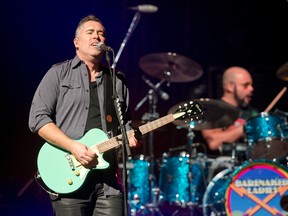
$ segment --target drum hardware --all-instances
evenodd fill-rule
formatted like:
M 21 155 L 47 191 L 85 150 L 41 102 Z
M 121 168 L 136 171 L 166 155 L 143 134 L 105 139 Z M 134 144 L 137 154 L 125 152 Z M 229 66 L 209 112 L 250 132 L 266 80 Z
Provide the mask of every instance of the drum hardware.
M 288 112 L 283 111 L 278 109 L 275 109 L 273 113 L 274 114 L 282 116 L 286 119 L 288 116 Z
M 247 143 L 238 142 L 234 142 L 232 143 L 223 143 L 221 151 L 223 156 L 228 156 L 230 157 L 230 161 L 229 162 L 235 166 L 239 165 L 240 164 L 245 161 L 246 161 Z
M 154 163 L 155 165 L 154 154 L 154 145 L 153 143 L 154 135 L 153 131 L 152 131 L 148 133 L 149 156 L 149 164 L 150 162 L 149 171 L 149 188 L 150 194 L 149 199 L 145 206 L 142 206 L 141 212 L 144 212 L 149 211 L 149 215 L 153 216 L 154 215 L 156 214 L 161 216 L 162 214 L 158 207 L 157 196 L 158 198 L 158 189 L 155 182 Z M 146 96 L 139 102 L 135 108 L 136 112 L 144 103 L 148 98 L 149 106 L 149 112 L 144 114 L 145 118 L 141 120 L 152 121 L 158 118 L 159 114 L 156 112 L 157 108 L 156 109 L 157 105 L 158 98 L 157 94 L 160 96 L 162 96 L 160 91 L 160 87 L 163 83 L 167 81 L 166 78 L 163 79 L 154 86 L 147 78 L 145 78 L 145 82 L 150 88 Z

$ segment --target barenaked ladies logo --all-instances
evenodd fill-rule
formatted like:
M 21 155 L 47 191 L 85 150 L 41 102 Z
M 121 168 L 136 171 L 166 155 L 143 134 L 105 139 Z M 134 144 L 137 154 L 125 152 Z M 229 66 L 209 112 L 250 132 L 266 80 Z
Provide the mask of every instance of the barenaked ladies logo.
M 283 187 L 288 185 L 288 179 L 284 178 L 281 179 L 277 178 L 274 178 L 270 179 L 254 179 L 236 180 L 235 182 L 235 186 L 238 188 L 246 188 L 248 194 L 265 194 L 278 193 L 278 189 L 279 187 Z

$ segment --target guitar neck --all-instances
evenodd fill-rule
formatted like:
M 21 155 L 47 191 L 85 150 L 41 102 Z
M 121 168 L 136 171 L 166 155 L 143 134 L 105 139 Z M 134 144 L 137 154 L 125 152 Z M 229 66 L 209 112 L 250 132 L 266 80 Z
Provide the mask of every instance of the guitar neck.
M 139 127 L 140 132 L 144 135 L 145 134 L 150 132 L 165 125 L 174 121 L 175 119 L 173 115 L 172 114 L 168 114 L 170 115 L 165 116 L 153 121 L 143 125 Z
M 152 131 L 156 129 L 174 121 L 175 119 L 176 118 L 172 115 L 174 114 L 170 114 L 166 116 L 165 116 L 151 122 L 149 122 L 139 127 L 139 129 L 142 134 L 143 135 Z M 93 146 L 91 147 L 92 151 L 93 149 L 98 151 L 99 153 L 103 153 L 111 149 L 119 146 L 122 145 L 122 134 L 108 140 Z M 128 139 L 133 136 L 134 136 L 134 130 L 129 130 L 128 132 L 127 130 L 127 135 Z

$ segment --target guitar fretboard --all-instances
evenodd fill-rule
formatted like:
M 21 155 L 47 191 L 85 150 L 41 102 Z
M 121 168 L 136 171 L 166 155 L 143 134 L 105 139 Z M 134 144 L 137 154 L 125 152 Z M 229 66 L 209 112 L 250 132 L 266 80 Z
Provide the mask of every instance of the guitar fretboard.
M 175 119 L 173 115 L 174 114 L 170 114 L 166 116 L 165 116 L 153 121 L 143 125 L 139 127 L 139 129 L 142 134 L 143 135 L 156 129 L 174 121 Z M 122 145 L 122 135 L 118 135 L 118 136 L 112 138 L 108 140 L 91 147 L 92 150 L 96 148 L 98 148 L 97 149 L 99 153 L 103 153 L 109 150 L 118 146 Z M 127 135 L 128 139 L 133 136 L 134 136 L 134 130 L 129 130 L 128 132 L 127 130 Z

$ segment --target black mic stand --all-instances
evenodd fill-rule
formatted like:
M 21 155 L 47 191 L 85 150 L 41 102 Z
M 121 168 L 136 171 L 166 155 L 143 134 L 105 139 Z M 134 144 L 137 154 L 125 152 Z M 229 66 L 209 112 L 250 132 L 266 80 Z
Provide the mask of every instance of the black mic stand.
M 125 127 L 123 119 L 123 115 L 117 94 L 116 87 L 116 74 L 115 69 L 110 66 L 110 60 L 108 51 L 106 51 L 106 60 L 108 64 L 110 71 L 112 82 L 113 94 L 113 98 L 115 110 L 118 120 L 122 136 L 121 135 L 122 141 L 122 150 L 123 168 L 123 172 L 122 176 L 123 180 L 124 206 L 124 216 L 128 216 L 127 187 L 127 178 L 126 157 L 131 157 L 131 152 L 127 135 L 126 127 Z M 112 48 L 111 52 L 112 50 L 113 57 L 114 59 L 114 52 Z
M 123 119 L 119 102 L 119 100 L 117 97 L 116 86 L 116 82 L 115 67 L 126 44 L 139 21 L 141 16 L 140 17 L 140 12 L 137 11 L 134 16 L 127 33 L 114 59 L 114 52 L 112 48 L 113 56 L 113 63 L 111 67 L 109 66 L 111 74 L 113 86 L 113 96 L 114 104 L 117 116 L 121 127 L 122 139 L 123 140 L 122 151 L 123 168 L 122 172 L 124 195 L 124 215 L 127 216 L 128 214 L 127 182 L 127 172 L 126 163 L 127 161 L 126 156 L 131 157 L 131 153 L 125 127 L 122 123 L 123 123 Z M 107 63 L 109 58 L 107 51 L 106 53 Z

